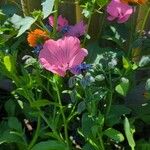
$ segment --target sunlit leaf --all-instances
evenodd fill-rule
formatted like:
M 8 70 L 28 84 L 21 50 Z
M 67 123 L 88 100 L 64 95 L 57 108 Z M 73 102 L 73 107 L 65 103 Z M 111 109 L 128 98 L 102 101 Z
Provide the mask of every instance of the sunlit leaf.
M 48 17 L 52 12 L 54 4 L 54 1 L 56 0 L 45 0 L 42 4 L 42 10 L 44 15 L 44 19 Z M 58 10 L 57 9 L 57 11 L 58 11 Z
M 22 17 L 15 14 L 14 14 L 10 20 L 13 24 L 16 29 L 20 29 L 19 30 L 17 37 L 23 34 L 26 30 L 30 29 L 31 25 L 36 21 L 36 18 L 34 18 L 27 16 L 24 18 L 22 18 Z
M 132 132 L 128 118 L 125 117 L 124 124 L 124 128 L 126 137 L 131 148 L 134 149 L 135 146 L 135 142 L 133 136 L 133 132 Z

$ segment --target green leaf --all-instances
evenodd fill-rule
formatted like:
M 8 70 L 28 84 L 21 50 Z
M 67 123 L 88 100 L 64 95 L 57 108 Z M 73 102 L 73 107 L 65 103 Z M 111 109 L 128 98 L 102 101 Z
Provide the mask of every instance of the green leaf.
M 141 61 L 140 59 L 139 66 L 141 67 L 148 66 L 146 65 L 150 64 L 150 56 L 142 56 Z
M 117 91 L 120 95 L 125 96 L 126 96 L 129 88 L 129 80 L 125 78 L 122 78 L 121 81 L 121 83 L 115 87 L 116 93 Z
M 150 143 L 144 140 L 141 140 L 137 142 L 135 149 L 138 150 L 150 150 Z
M 44 19 L 48 17 L 52 12 L 54 4 L 54 1 L 56 0 L 44 0 L 46 1 L 42 3 L 42 9 L 44 17 Z M 57 9 L 57 11 L 58 11 L 58 10 Z
M 77 108 L 77 112 L 80 114 L 85 110 L 86 106 L 85 102 L 83 101 L 79 103 Z
M 133 133 L 130 127 L 130 124 L 128 118 L 125 117 L 124 124 L 125 135 L 126 135 L 128 142 L 131 148 L 134 149 L 135 145 L 135 142 L 133 137 Z
M 15 65 L 13 61 L 13 57 L 10 55 L 6 55 L 8 56 L 4 56 L 3 61 L 6 68 L 8 72 L 9 72 L 13 73 L 15 69 L 14 70 L 14 65 Z
M 22 125 L 21 124 L 16 117 L 9 117 L 8 120 L 8 126 L 12 129 L 14 129 L 20 132 L 22 132 Z
M 61 143 L 58 141 L 52 140 L 48 140 L 50 141 L 41 142 L 35 145 L 32 149 L 33 150 L 67 150 L 66 146 L 62 143 Z
M 49 105 L 50 105 L 50 101 L 46 100 L 42 99 L 44 100 L 38 100 L 31 103 L 31 107 L 37 107 L 35 108 L 43 107 Z
M 24 18 L 22 18 L 22 17 L 15 14 L 14 14 L 10 20 L 14 25 L 14 26 L 16 29 L 20 29 L 19 30 L 17 37 L 18 37 L 23 34 L 26 30 L 30 29 L 31 25 L 35 22 L 37 18 L 34 18 L 27 16 Z
M 97 4 L 102 7 L 106 5 L 108 1 L 109 0 L 96 0 Z
M 83 113 L 82 120 L 82 132 L 85 137 L 91 137 L 92 133 L 91 129 L 95 124 L 95 123 L 91 116 L 86 113 L 84 115 Z
M 95 150 L 95 149 L 91 144 L 87 143 L 86 143 L 83 148 L 83 150 Z
M 116 142 L 120 142 L 124 141 L 124 137 L 122 133 L 112 128 L 110 128 L 106 130 L 103 132 L 103 134 L 116 141 Z
M 148 91 L 150 91 L 150 77 L 148 80 L 147 78 L 145 89 Z
M 124 57 L 122 59 L 123 63 L 123 67 L 126 69 L 130 69 L 131 68 L 131 64 L 130 64 L 129 60 Z
M 8 115 L 9 116 L 13 116 L 15 114 L 15 110 L 16 106 L 13 100 L 8 100 L 5 104 L 5 109 Z
M 110 111 L 109 115 L 107 116 L 106 123 L 107 125 L 112 126 L 120 122 L 121 118 L 122 115 L 129 114 L 131 113 L 131 109 L 128 109 L 130 108 L 123 106 L 125 105 L 112 105 Z

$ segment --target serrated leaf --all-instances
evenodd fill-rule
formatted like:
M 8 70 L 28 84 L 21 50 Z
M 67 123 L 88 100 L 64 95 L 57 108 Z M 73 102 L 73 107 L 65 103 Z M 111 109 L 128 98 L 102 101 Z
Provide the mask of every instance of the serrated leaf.
M 130 127 L 130 125 L 129 121 L 127 117 L 125 117 L 124 124 L 125 135 L 126 135 L 128 142 L 131 148 L 134 149 L 135 145 L 135 142 L 133 137 L 133 133 Z
M 46 100 L 42 99 L 44 100 L 38 100 L 31 103 L 31 107 L 36 107 L 37 108 L 46 106 L 50 104 L 50 101 Z
M 66 146 L 62 143 L 58 141 L 52 140 L 48 140 L 50 141 L 41 142 L 35 145 L 32 149 L 33 150 L 67 150 Z
M 42 9 L 44 17 L 43 19 L 47 18 L 52 12 L 54 4 L 54 1 L 56 0 L 46 0 L 40 5 L 42 5 Z M 57 11 L 58 11 L 58 10 L 57 9 Z
M 124 141 L 124 137 L 122 133 L 112 128 L 110 128 L 106 130 L 103 132 L 103 134 L 116 141 L 116 142 L 120 142 Z

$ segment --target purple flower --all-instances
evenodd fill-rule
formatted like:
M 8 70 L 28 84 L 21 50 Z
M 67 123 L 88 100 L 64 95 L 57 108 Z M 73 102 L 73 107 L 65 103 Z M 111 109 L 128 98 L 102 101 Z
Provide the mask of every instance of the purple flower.
M 89 70 L 90 68 L 91 70 L 92 66 L 91 64 L 87 64 L 84 63 L 80 64 L 70 69 L 70 70 L 72 73 L 77 75 Z
M 81 22 L 80 22 L 73 26 L 70 26 L 70 28 L 68 32 L 65 34 L 71 36 L 79 37 L 83 36 L 86 32 L 86 26 L 83 22 L 82 20 Z

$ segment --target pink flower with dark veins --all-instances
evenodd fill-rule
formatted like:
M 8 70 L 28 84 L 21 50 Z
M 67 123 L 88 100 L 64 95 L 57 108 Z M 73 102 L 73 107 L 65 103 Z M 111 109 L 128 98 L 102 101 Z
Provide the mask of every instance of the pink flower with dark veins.
M 68 32 L 65 34 L 71 36 L 79 37 L 83 36 L 86 32 L 86 26 L 82 20 L 81 22 L 80 22 L 73 26 L 70 26 L 70 28 Z
M 132 13 L 133 13 L 133 8 L 129 5 L 125 3 L 123 3 L 119 0 L 113 0 L 108 4 L 107 9 L 107 13 L 110 15 L 106 18 L 110 21 L 117 20 L 118 23 L 123 23 L 127 21 Z
M 88 54 L 88 51 L 85 49 L 80 47 L 80 42 L 78 38 L 70 36 L 67 36 L 63 38 L 56 41 L 52 40 L 53 39 L 48 40 L 44 43 L 43 48 L 40 52 L 39 55 L 39 61 L 41 64 L 45 69 L 50 71 L 61 76 L 65 76 L 67 70 L 70 70 L 76 66 L 82 63 L 84 59 Z

